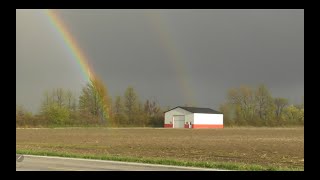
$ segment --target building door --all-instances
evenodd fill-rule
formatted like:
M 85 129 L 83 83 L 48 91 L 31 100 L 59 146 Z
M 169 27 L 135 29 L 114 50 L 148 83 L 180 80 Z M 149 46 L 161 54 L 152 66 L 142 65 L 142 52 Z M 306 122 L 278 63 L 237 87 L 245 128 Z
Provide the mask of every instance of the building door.
M 173 128 L 184 128 L 185 120 L 185 116 L 183 115 L 174 115 L 173 118 L 174 119 L 173 122 Z

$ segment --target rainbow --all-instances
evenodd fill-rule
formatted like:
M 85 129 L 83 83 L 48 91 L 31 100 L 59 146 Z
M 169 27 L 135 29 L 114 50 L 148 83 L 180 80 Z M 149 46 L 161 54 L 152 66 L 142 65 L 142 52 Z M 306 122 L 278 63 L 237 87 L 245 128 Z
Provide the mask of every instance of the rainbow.
M 72 54 L 77 62 L 78 62 L 81 68 L 85 78 L 88 81 L 95 79 L 96 76 L 93 69 L 90 65 L 88 59 L 84 53 L 79 46 L 77 42 L 70 32 L 69 32 L 67 27 L 57 13 L 53 10 L 46 10 L 46 13 L 50 19 L 50 20 L 52 24 L 55 28 L 61 35 L 64 42 L 69 49 Z
M 172 67 L 176 74 L 176 80 L 179 85 L 179 86 L 184 97 L 185 101 L 188 105 L 196 105 L 196 101 L 194 95 L 194 91 L 189 81 L 188 80 L 188 72 L 187 74 L 185 63 L 183 62 L 183 58 L 182 54 L 179 50 L 179 49 L 167 27 L 169 27 L 168 26 L 165 21 L 164 17 L 162 17 L 160 13 L 148 13 L 147 16 L 154 31 L 157 36 L 162 47 L 163 47 L 167 54 L 168 58 L 172 65 Z
M 103 115 L 103 117 L 110 117 L 110 113 L 108 108 L 107 101 L 108 101 L 103 91 L 105 87 L 102 82 L 100 78 L 94 73 L 94 70 L 91 65 L 90 67 L 89 60 L 79 46 L 76 40 L 69 31 L 67 27 L 57 13 L 53 10 L 46 10 L 46 13 L 50 20 L 53 26 L 59 33 L 64 41 L 64 42 L 66 46 L 70 51 L 76 61 L 77 61 L 81 68 L 84 76 L 87 81 L 92 85 L 96 92 L 98 96 Z
M 172 65 L 173 69 L 176 73 L 176 79 L 178 83 L 185 100 L 187 104 L 191 104 L 195 105 L 196 103 L 194 96 L 194 92 L 192 87 L 188 80 L 188 76 L 181 52 L 179 52 L 178 48 L 166 27 L 168 26 L 164 21 L 160 14 L 156 13 L 149 13 L 147 18 L 149 18 L 155 33 L 158 37 L 159 41 L 161 45 L 165 50 Z M 63 22 L 57 13 L 53 10 L 47 10 L 46 12 L 50 19 L 53 25 L 60 33 L 65 43 L 76 60 L 80 65 L 86 80 L 90 81 L 90 80 L 98 78 L 94 73 L 93 69 L 90 65 L 88 59 L 83 52 L 76 41 L 68 30 L 67 26 Z

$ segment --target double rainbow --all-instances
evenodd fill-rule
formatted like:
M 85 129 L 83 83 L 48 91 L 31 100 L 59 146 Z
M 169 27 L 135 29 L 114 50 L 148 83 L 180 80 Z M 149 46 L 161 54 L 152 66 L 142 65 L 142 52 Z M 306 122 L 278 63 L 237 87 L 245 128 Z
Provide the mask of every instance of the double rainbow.
M 188 78 L 182 55 L 179 51 L 176 44 L 168 31 L 167 26 L 165 22 L 163 17 L 159 14 L 155 13 L 155 14 L 151 13 L 147 15 L 154 29 L 154 31 L 158 36 L 159 41 L 164 49 L 166 50 L 169 60 L 172 64 L 173 69 L 176 73 L 177 82 L 178 82 L 185 100 L 189 104 L 195 104 L 194 92 L 192 87 L 188 81 Z M 79 46 L 77 42 L 70 32 L 69 32 L 67 27 L 59 16 L 55 10 L 45 10 L 55 28 L 61 35 L 64 42 L 69 49 L 74 58 L 78 63 L 80 65 L 86 80 L 90 82 L 91 81 L 98 78 L 93 69 L 89 64 L 89 60 Z

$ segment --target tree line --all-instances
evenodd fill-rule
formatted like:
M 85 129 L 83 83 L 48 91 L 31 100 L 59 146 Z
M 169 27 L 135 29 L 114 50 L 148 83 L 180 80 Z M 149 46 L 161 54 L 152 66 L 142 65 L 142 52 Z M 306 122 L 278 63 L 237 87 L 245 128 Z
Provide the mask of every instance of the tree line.
M 76 97 L 71 91 L 60 88 L 45 92 L 43 96 L 40 111 L 39 113 L 33 115 L 21 106 L 16 106 L 16 127 L 39 127 L 62 126 L 97 126 L 120 127 L 163 127 L 163 111 L 156 100 L 147 100 L 143 103 L 139 98 L 133 87 L 128 87 L 122 96 L 116 96 L 114 100 L 109 97 L 107 89 L 99 79 L 93 79 L 82 88 L 80 96 Z
M 270 127 L 279 126 L 304 125 L 304 107 L 303 96 L 302 99 L 302 103 L 294 105 L 289 103 L 288 99 L 279 97 L 273 97 L 265 85 L 261 85 L 256 88 L 246 87 L 248 86 L 243 86 L 229 90 L 227 95 L 226 102 L 220 106 L 220 110 L 224 115 L 224 124 L 227 126 L 272 126 Z
M 34 115 L 21 106 L 16 106 L 16 127 L 39 127 L 62 126 L 96 126 L 119 127 L 163 127 L 164 116 L 163 112 L 169 109 L 169 107 L 161 108 L 156 100 L 151 100 L 141 101 L 138 96 L 133 87 L 128 87 L 125 91 L 122 96 L 118 95 L 113 100 L 109 95 L 106 86 L 98 79 L 93 79 L 82 88 L 79 98 L 71 91 L 60 88 L 45 92 L 42 99 L 40 111 Z M 228 90 L 225 104 L 221 104 L 219 109 L 224 115 L 224 126 L 281 126 L 304 125 L 304 104 L 290 105 L 288 99 L 279 97 L 273 97 L 269 91 L 263 84 L 256 88 L 257 89 L 245 86 Z

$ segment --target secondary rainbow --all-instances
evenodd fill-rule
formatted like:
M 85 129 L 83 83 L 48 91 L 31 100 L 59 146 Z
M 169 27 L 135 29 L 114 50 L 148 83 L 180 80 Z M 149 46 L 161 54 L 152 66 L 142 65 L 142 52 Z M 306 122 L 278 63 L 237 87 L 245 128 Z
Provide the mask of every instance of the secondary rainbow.
M 147 18 L 150 20 L 150 23 L 155 33 L 158 37 L 158 40 L 166 52 L 170 63 L 176 75 L 175 77 L 183 95 L 184 95 L 185 103 L 189 104 L 190 105 L 194 105 L 198 104 L 194 96 L 194 90 L 189 81 L 190 77 L 186 70 L 186 66 L 182 59 L 184 59 L 183 54 L 179 49 L 177 43 L 174 39 L 170 32 L 169 33 L 168 25 L 165 18 L 160 14 L 162 13 L 146 13 Z

